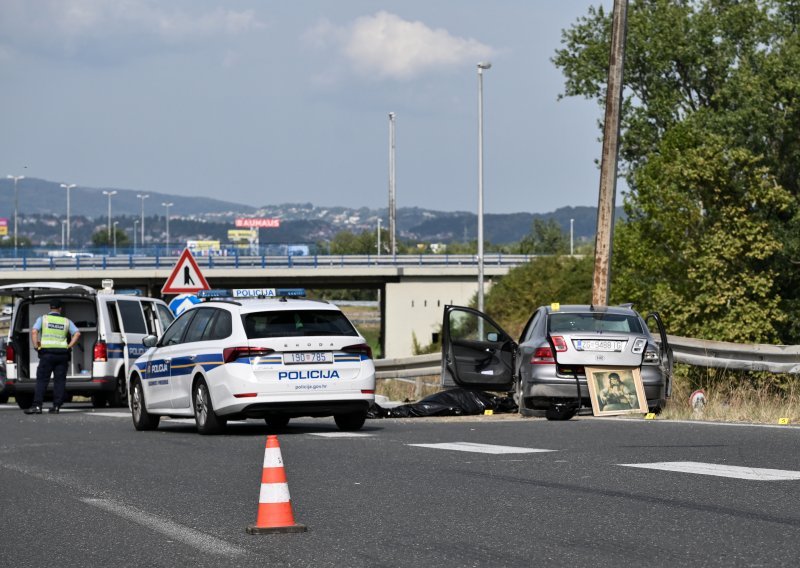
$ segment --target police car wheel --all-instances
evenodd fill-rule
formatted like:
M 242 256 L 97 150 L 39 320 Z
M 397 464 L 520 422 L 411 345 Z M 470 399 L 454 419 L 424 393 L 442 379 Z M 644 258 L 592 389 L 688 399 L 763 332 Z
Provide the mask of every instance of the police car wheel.
M 108 397 L 110 407 L 127 407 L 128 405 L 126 388 L 124 375 L 120 375 L 117 379 L 116 389 Z
M 206 435 L 220 433 L 224 428 L 226 424 L 226 420 L 217 416 L 214 410 L 208 388 L 204 380 L 200 379 L 195 386 L 194 391 L 194 409 L 195 417 L 198 433 Z
M 131 397 L 131 409 L 133 422 L 135 429 L 140 431 L 149 430 L 153 430 L 157 428 L 160 420 L 160 416 L 151 414 L 146 410 L 143 387 L 140 380 L 134 381 L 133 391 Z
M 334 416 L 335 423 L 340 430 L 345 431 L 350 431 L 359 430 L 364 425 L 366 418 L 366 413 L 362 412 L 354 412 L 356 413 L 342 414 L 338 414 Z
M 285 428 L 290 422 L 290 417 L 284 416 L 271 416 L 264 419 L 268 427 L 275 429 Z

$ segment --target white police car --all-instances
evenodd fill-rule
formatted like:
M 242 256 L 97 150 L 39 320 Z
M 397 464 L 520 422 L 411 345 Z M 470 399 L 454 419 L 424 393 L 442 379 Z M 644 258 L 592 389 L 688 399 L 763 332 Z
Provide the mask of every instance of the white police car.
M 375 370 L 370 347 L 343 313 L 335 306 L 326 302 L 302 299 L 303 289 L 232 289 L 199 292 L 204 301 L 183 312 L 160 338 L 146 336 L 142 342 L 148 349 L 134 364 L 128 380 L 130 406 L 136 430 L 156 429 L 161 416 L 194 417 L 200 434 L 221 432 L 228 420 L 263 418 L 269 426 L 283 427 L 295 416 L 332 416 L 341 430 L 357 430 L 363 426 L 369 406 L 374 402 Z

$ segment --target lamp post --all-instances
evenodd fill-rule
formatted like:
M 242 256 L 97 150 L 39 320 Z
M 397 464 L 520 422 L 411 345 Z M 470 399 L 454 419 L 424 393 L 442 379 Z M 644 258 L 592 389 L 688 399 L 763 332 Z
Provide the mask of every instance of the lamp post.
M 17 254 L 18 238 L 17 233 L 18 235 L 18 196 L 17 185 L 18 181 L 24 179 L 26 176 L 18 176 L 8 175 L 7 178 L 14 180 L 14 255 L 16 259 Z
M 377 220 L 377 256 L 380 256 L 381 252 L 381 220 L 379 217 Z
M 483 161 L 483 71 L 491 68 L 491 63 L 487 62 L 479 62 L 477 65 L 478 83 L 478 233 L 477 237 L 478 283 L 478 310 L 483 312 L 484 306 L 484 235 L 483 216 L 484 212 Z
M 112 239 L 112 233 L 111 212 L 111 197 L 116 194 L 118 194 L 116 190 L 107 191 L 103 189 L 102 193 L 108 196 L 108 243 L 110 246 Z
M 395 137 L 395 126 L 396 114 L 390 111 L 389 116 L 389 209 L 388 213 L 389 219 L 389 236 L 390 242 L 389 251 L 392 255 L 396 255 L 396 171 L 395 152 L 396 148 Z
M 574 233 L 574 218 L 570 218 L 570 256 L 574 255 L 574 239 L 573 237 Z
M 66 244 L 68 248 L 70 241 L 70 190 L 76 186 L 76 184 L 65 184 L 63 183 L 59 186 L 66 189 L 67 202 L 66 200 L 67 207 L 66 212 Z
M 170 219 L 169 218 L 169 208 L 175 203 L 169 202 L 162 202 L 162 206 L 166 207 L 166 248 L 168 249 L 169 247 L 170 234 L 169 223 Z
M 139 220 L 135 218 L 134 222 L 133 233 L 133 253 L 136 254 L 137 250 L 137 235 Z
M 117 227 L 119 222 L 118 221 L 114 221 L 113 226 L 113 256 L 116 256 L 117 250 Z
M 65 248 L 65 229 L 66 221 L 62 221 L 61 224 L 61 249 L 64 250 Z
M 137 194 L 137 198 L 141 199 L 141 244 L 144 249 L 145 242 L 145 234 L 144 211 L 144 200 L 150 197 L 149 194 Z

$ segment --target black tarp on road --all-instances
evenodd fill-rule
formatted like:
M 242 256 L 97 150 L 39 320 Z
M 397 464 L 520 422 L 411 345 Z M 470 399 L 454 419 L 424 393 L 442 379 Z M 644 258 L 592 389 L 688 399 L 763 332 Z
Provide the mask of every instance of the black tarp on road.
M 368 411 L 367 418 L 419 417 L 473 415 L 484 414 L 484 410 L 491 410 L 496 413 L 513 413 L 519 411 L 511 396 L 499 396 L 481 391 L 470 390 L 461 388 L 454 388 L 431 395 L 417 402 L 402 405 L 392 408 L 384 408 L 377 404 L 373 404 Z

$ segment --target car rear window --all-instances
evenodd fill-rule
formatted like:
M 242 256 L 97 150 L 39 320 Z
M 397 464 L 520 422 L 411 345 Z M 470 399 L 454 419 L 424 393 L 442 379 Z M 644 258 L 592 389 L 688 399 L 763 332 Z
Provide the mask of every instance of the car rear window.
M 273 338 L 289 336 L 358 336 L 357 331 L 342 313 L 334 310 L 286 310 L 284 311 L 258 312 L 242 315 L 242 321 L 248 338 Z
M 550 314 L 548 322 L 548 331 L 564 333 L 575 332 L 612 332 L 643 333 L 639 318 L 633 315 L 617 314 L 611 314 L 599 312 L 590 313 L 562 313 Z

